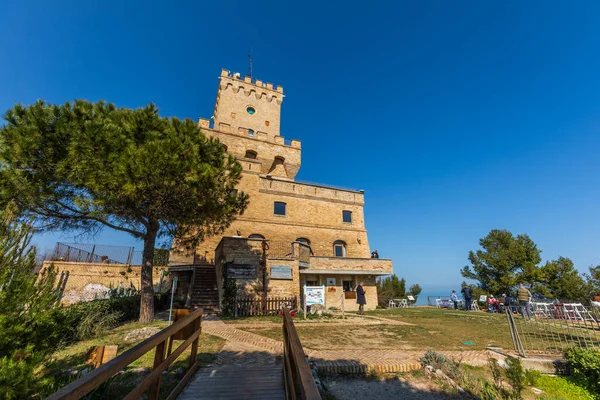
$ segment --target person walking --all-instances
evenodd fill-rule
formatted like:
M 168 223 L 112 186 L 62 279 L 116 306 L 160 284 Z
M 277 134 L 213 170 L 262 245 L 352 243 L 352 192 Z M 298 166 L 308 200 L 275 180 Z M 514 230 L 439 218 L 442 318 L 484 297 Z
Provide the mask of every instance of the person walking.
M 458 308 L 458 297 L 455 290 L 453 290 L 451 296 L 451 301 L 452 301 L 454 305 L 454 309 L 457 310 Z
M 364 286 L 364 282 L 361 281 L 357 287 L 356 289 L 357 299 L 357 304 L 359 304 L 359 310 L 358 314 L 360 315 L 364 315 L 364 305 L 366 304 L 366 300 L 365 293 L 363 286 Z
M 463 295 L 465 302 L 465 310 L 467 311 L 471 311 L 472 309 L 472 292 L 470 287 L 466 286 L 464 286 L 461 291 Z
M 524 320 L 527 313 L 528 320 L 532 320 L 532 316 L 530 308 L 530 303 L 532 295 L 530 291 L 525 287 L 523 283 L 520 283 L 520 286 L 517 292 L 517 297 L 519 301 L 519 305 L 521 306 L 521 313 Z

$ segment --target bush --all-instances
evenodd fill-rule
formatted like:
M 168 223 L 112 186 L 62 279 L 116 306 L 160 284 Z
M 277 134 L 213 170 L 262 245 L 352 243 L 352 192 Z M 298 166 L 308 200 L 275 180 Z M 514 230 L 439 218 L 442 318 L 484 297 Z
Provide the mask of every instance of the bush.
M 95 300 L 88 302 L 77 303 L 62 309 L 65 320 L 72 329 L 75 329 L 87 314 L 94 314 L 98 315 L 103 314 L 120 313 L 120 317 L 116 323 L 121 323 L 138 318 L 140 307 L 140 296 L 131 296 L 129 297 L 123 297 Z
M 596 399 L 600 399 L 600 351 L 582 349 L 576 348 L 566 350 L 565 357 L 569 362 L 572 379 L 575 383 L 588 390 Z
M 21 357 L 18 351 L 7 357 L 0 357 L 0 398 L 9 400 L 16 399 L 21 399 L 30 397 L 37 392 L 40 386 L 40 382 L 36 380 L 35 373 L 38 366 L 43 360 L 42 356 L 32 354 L 28 354 L 26 358 Z
M 521 398 L 521 394 L 525 386 L 526 378 L 525 373 L 520 360 L 516 358 L 508 356 L 505 361 L 506 365 L 504 371 L 505 375 L 512 388 L 514 398 Z
M 455 362 L 449 359 L 445 356 L 432 350 L 428 350 L 419 360 L 420 364 L 424 367 L 429 365 L 435 369 L 439 369 L 451 378 L 455 379 L 460 376 L 460 372 L 459 365 Z
M 544 399 L 550 400 L 554 399 L 567 400 L 593 400 L 594 398 L 587 390 L 570 381 L 566 378 L 557 376 L 546 376 L 540 374 L 536 381 L 536 387 L 544 391 L 545 392 Z
M 76 330 L 76 337 L 80 340 L 84 340 L 92 338 L 96 338 L 102 335 L 107 331 L 117 326 L 122 315 L 122 313 L 117 311 L 109 312 L 111 311 L 95 310 L 84 316 L 82 320 L 79 323 Z

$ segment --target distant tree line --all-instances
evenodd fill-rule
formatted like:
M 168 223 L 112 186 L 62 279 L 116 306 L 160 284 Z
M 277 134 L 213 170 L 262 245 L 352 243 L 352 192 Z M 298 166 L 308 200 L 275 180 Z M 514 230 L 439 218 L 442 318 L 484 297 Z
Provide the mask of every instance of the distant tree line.
M 479 241 L 481 248 L 475 251 L 470 251 L 468 258 L 472 265 L 464 267 L 461 271 L 462 276 L 476 282 L 472 287 L 476 296 L 480 293 L 493 294 L 511 293 L 516 289 L 519 283 L 524 283 L 534 295 L 538 295 L 553 299 L 566 300 L 586 301 L 595 295 L 600 295 L 600 265 L 588 267 L 588 273 L 580 274 L 571 259 L 560 256 L 556 259 L 541 263 L 541 251 L 527 234 L 514 235 L 507 230 L 494 229 L 486 236 Z
M 408 292 L 406 289 L 406 281 L 403 277 L 399 279 L 395 274 L 390 276 L 380 278 L 377 280 L 378 298 L 378 304 L 382 307 L 387 307 L 389 304 L 389 300 L 406 298 L 407 295 L 412 295 L 416 301 L 422 290 L 419 284 L 414 284 L 409 287 Z

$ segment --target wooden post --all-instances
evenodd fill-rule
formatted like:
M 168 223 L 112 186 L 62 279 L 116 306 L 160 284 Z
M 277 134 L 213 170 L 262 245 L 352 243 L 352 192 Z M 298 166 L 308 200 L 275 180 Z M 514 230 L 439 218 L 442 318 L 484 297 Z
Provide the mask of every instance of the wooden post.
M 268 284 L 267 263 L 267 252 L 269 248 L 268 244 L 264 239 L 262 242 L 262 253 L 261 262 L 263 269 L 263 303 L 262 307 L 264 316 L 266 314 L 267 302 Z
M 166 340 L 159 344 L 156 348 L 154 361 L 153 370 L 155 369 L 164 361 Z M 149 387 L 148 396 L 148 400 L 158 400 L 161 379 L 161 375 L 159 375 L 155 382 Z
M 105 347 L 103 346 L 98 346 L 96 350 L 96 356 L 94 366 L 94 368 L 99 368 L 102 363 L 104 352 Z
M 191 352 L 189 362 L 189 368 L 191 369 L 196 363 L 197 354 L 198 348 L 199 336 L 192 344 L 191 348 Z M 201 331 L 201 320 L 199 317 L 194 323 L 194 332 L 199 331 Z
M 304 291 L 304 319 L 306 320 L 307 307 L 306 300 L 306 294 Z

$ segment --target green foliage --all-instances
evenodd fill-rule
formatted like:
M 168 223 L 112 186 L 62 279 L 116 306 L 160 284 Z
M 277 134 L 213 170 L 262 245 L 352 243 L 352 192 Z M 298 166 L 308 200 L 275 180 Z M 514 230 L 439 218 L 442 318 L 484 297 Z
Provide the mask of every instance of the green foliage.
M 535 386 L 539 380 L 542 375 L 540 371 L 534 370 L 526 370 L 525 373 L 525 379 L 528 386 Z
M 589 266 L 589 274 L 583 274 L 586 279 L 589 291 L 591 295 L 600 295 L 600 265 L 595 266 Z
M 222 314 L 226 317 L 235 317 L 235 300 L 237 293 L 237 285 L 235 279 L 229 279 L 225 278 L 223 286 L 223 293 L 221 305 Z M 227 277 L 227 265 L 223 269 L 223 276 Z
M 117 326 L 123 314 L 117 311 L 109 312 L 102 310 L 95 310 L 90 313 L 85 315 L 77 326 L 76 333 L 77 339 L 82 340 L 99 337 L 111 329 Z
M 242 167 L 233 157 L 227 156 L 221 142 L 203 135 L 195 122 L 189 119 L 162 118 L 153 104 L 137 109 L 118 108 L 109 103 L 79 100 L 54 106 L 41 101 L 29 106 L 17 105 L 5 113 L 6 124 L 0 128 L 0 203 L 15 202 L 21 214 L 33 216 L 38 227 L 63 231 L 75 229 L 93 233 L 105 227 L 126 232 L 144 241 L 141 296 L 143 302 L 141 321 L 148 322 L 153 318 L 151 275 L 157 237 L 166 236 L 176 238 L 180 244 L 194 246 L 206 236 L 222 233 L 247 206 L 248 195 L 234 190 L 241 177 Z
M 43 387 L 43 383 L 35 379 L 35 372 L 38 366 L 43 360 L 43 356 L 39 354 L 30 354 L 25 358 L 19 356 L 19 354 L 14 354 L 8 357 L 0 357 L 0 398 L 8 400 L 17 399 L 21 399 L 30 397 L 36 393 Z
M 569 363 L 573 382 L 586 389 L 597 399 L 600 399 L 600 351 L 577 348 L 570 348 L 565 353 L 565 357 Z
M 57 274 L 52 267 L 38 274 L 34 274 L 36 251 L 29 245 L 33 231 L 30 225 L 18 221 L 15 216 L 15 209 L 10 206 L 0 213 L 0 398 L 21 398 L 34 392 L 36 387 L 33 377 L 39 362 L 56 348 L 63 339 L 59 305 L 60 295 L 56 283 Z
M 515 236 L 507 230 L 493 230 L 485 237 L 479 240 L 482 249 L 469 252 L 469 257 L 472 267 L 466 266 L 460 271 L 463 277 L 478 281 L 478 286 L 488 293 L 507 293 L 520 282 L 526 282 L 532 284 L 538 280 L 539 269 L 535 267 L 541 262 L 540 251 L 532 240 L 525 234 Z
M 140 291 L 136 287 L 130 279 L 130 283 L 129 287 L 122 286 L 120 282 L 118 282 L 117 287 L 113 288 L 111 281 L 109 288 L 107 292 L 108 297 L 110 298 L 123 297 L 127 297 L 140 295 Z
M 590 392 L 572 382 L 567 378 L 563 377 L 542 375 L 538 373 L 539 375 L 535 382 L 535 387 L 542 390 L 545 393 L 541 396 L 541 400 L 593 400 L 594 398 L 590 393 Z
M 419 295 L 422 291 L 422 289 L 419 284 L 413 284 L 415 285 L 411 285 L 409 289 L 409 293 L 414 296 L 415 300 L 416 301 Z
M 504 374 L 507 380 L 512 388 L 512 397 L 518 399 L 522 397 L 521 395 L 524 388 L 525 388 L 526 378 L 524 370 L 520 360 L 516 358 L 508 356 L 505 361 L 506 365 L 504 369 Z
M 400 279 L 395 275 L 385 277 L 377 279 L 378 300 L 378 304 L 383 307 L 387 307 L 391 299 L 403 298 L 406 294 L 406 282 L 404 278 Z
M 437 370 L 438 369 L 442 371 L 447 375 L 453 379 L 456 379 L 460 374 L 459 365 L 454 361 L 449 359 L 444 355 L 431 350 L 429 350 L 418 360 L 423 367 L 430 366 Z
M 540 269 L 541 275 L 539 279 L 540 283 L 534 286 L 534 291 L 549 297 L 556 299 L 564 299 L 581 301 L 585 301 L 588 296 L 588 288 L 586 283 L 575 268 L 572 260 L 564 257 L 559 257 L 558 260 L 549 261 Z

